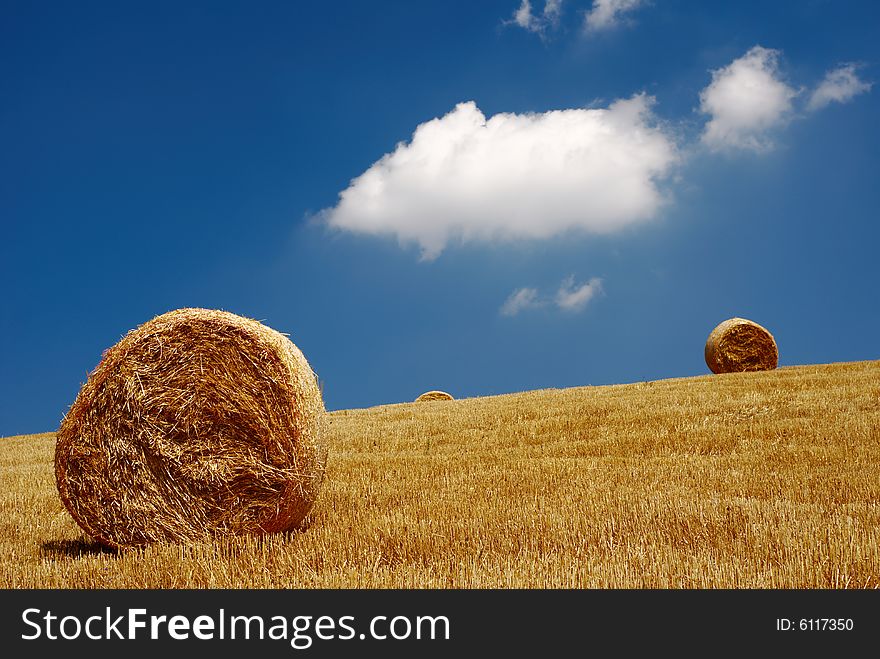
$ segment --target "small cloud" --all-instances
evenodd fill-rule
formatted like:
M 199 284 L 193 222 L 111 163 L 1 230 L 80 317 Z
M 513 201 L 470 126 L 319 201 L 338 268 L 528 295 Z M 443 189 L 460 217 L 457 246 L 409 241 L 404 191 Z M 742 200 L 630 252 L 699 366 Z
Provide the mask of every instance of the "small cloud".
M 809 100 L 807 109 L 813 111 L 821 109 L 833 102 L 846 103 L 859 94 L 869 91 L 873 85 L 858 78 L 855 64 L 844 64 L 826 73 L 825 77 L 813 92 Z
M 574 230 L 596 234 L 609 234 L 655 217 L 668 198 L 660 188 L 678 161 L 678 148 L 671 132 L 654 119 L 651 109 L 654 98 L 639 94 L 604 108 L 555 110 L 541 113 L 499 113 L 488 119 L 473 102 L 459 103 L 450 113 L 417 126 L 409 142 L 402 142 L 348 184 L 334 207 L 322 210 L 318 216 L 330 227 L 361 234 L 394 236 L 401 245 L 417 244 L 423 260 L 435 259 L 450 242 L 497 242 L 515 239 L 545 240 Z
M 525 310 L 538 308 L 552 305 L 563 311 L 575 313 L 582 311 L 593 298 L 602 292 L 602 279 L 594 278 L 583 284 L 577 284 L 573 274 L 563 280 L 555 294 L 544 296 L 536 288 L 526 287 L 515 290 L 507 299 L 500 309 L 501 314 L 507 316 L 513 316 Z
M 507 299 L 500 309 L 501 314 L 507 316 L 514 316 L 524 310 L 537 307 L 543 304 L 538 298 L 538 291 L 534 288 L 521 288 L 514 291 Z
M 562 0 L 546 0 L 544 10 L 544 16 L 549 20 L 555 24 L 558 23 L 559 17 L 561 13 Z
M 778 63 L 778 51 L 756 46 L 727 66 L 712 72 L 712 81 L 700 94 L 700 111 L 711 116 L 702 135 L 702 142 L 712 150 L 739 149 L 765 151 L 772 146 L 768 131 L 785 123 L 791 115 L 793 98 L 799 93 L 779 78 Z
M 533 15 L 530 0 L 523 0 L 520 6 L 514 13 L 512 22 L 526 30 L 531 31 L 538 31 L 537 18 Z
M 539 34 L 543 36 L 548 29 L 558 27 L 561 10 L 562 0 L 546 0 L 543 11 L 540 15 L 533 14 L 532 5 L 530 0 L 522 0 L 521 4 L 515 11 L 511 20 L 504 22 L 508 24 L 515 24 L 528 31 Z
M 587 32 L 596 32 L 607 29 L 613 28 L 619 24 L 622 16 L 633 11 L 643 4 L 645 0 L 594 0 L 593 4 L 591 9 L 585 13 L 584 28 Z
M 555 300 L 556 305 L 561 309 L 566 311 L 575 312 L 583 310 L 592 298 L 602 291 L 600 278 L 593 278 L 581 285 L 576 285 L 573 274 L 563 281 L 556 295 Z

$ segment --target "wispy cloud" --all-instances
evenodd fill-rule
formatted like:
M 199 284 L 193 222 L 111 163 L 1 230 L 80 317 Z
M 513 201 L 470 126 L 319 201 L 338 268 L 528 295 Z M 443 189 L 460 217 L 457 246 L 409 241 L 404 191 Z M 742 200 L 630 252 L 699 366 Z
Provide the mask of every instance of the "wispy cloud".
M 319 213 L 328 226 L 357 233 L 395 236 L 401 244 L 418 244 L 424 260 L 436 258 L 451 241 L 494 241 L 514 239 L 545 239 L 573 230 L 605 235 L 654 217 L 666 198 L 660 187 L 679 159 L 674 139 L 652 118 L 652 98 L 641 94 L 600 109 L 572 109 L 530 114 L 501 113 L 487 119 L 473 102 L 462 103 L 446 115 L 418 125 L 409 142 L 401 143 L 354 180 L 340 194 L 338 204 Z
M 871 90 L 872 84 L 858 78 L 856 64 L 842 64 L 834 69 L 827 72 L 824 78 L 811 95 L 807 106 L 809 110 L 814 111 L 825 107 L 833 102 L 842 103 L 848 102 L 858 95 Z
M 522 0 L 521 4 L 515 11 L 512 18 L 505 23 L 514 24 L 528 31 L 544 36 L 548 29 L 558 27 L 561 13 L 562 4 L 562 0 L 546 0 L 544 4 L 543 11 L 539 14 L 534 13 L 530 0 Z
M 584 27 L 587 32 L 596 32 L 613 28 L 619 24 L 623 16 L 630 13 L 644 4 L 644 0 L 594 0 L 592 8 L 584 14 Z
M 558 307 L 566 311 L 575 312 L 583 310 L 590 301 L 602 290 L 601 285 L 601 279 L 597 278 L 592 278 L 587 282 L 579 285 L 575 282 L 575 278 L 572 274 L 562 282 L 555 298 L 555 302 Z
M 780 79 L 778 67 L 778 51 L 756 46 L 727 66 L 712 72 L 712 81 L 700 94 L 700 110 L 711 117 L 702 133 L 702 142 L 712 150 L 744 149 L 758 151 L 766 150 L 772 146 L 770 131 L 786 122 L 790 117 L 792 110 L 792 101 L 799 93 Z
M 602 292 L 602 280 L 598 278 L 593 278 L 582 284 L 577 283 L 573 274 L 563 280 L 555 294 L 551 295 L 542 295 L 537 288 L 525 287 L 514 290 L 504 303 L 500 309 L 501 314 L 507 316 L 513 316 L 530 309 L 552 306 L 567 312 L 574 313 L 582 311 L 593 298 Z
M 507 316 L 514 316 L 524 310 L 540 306 L 544 303 L 538 299 L 538 291 L 534 288 L 521 288 L 515 290 L 507 299 L 500 309 L 501 314 Z

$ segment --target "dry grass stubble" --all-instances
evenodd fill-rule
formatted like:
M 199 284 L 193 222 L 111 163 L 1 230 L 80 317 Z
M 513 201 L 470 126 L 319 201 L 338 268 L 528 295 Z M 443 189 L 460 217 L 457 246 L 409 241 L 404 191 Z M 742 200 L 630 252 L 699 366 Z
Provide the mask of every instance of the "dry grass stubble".
M 859 362 L 611 386 L 539 391 L 431 405 L 404 404 L 331 413 L 328 433 L 335 451 L 308 531 L 296 535 L 252 536 L 106 553 L 85 538 L 60 505 L 52 480 L 52 435 L 13 438 L 0 441 L 0 585 L 6 587 L 189 587 L 193 588 L 342 587 L 552 587 L 875 588 L 880 581 L 880 362 Z

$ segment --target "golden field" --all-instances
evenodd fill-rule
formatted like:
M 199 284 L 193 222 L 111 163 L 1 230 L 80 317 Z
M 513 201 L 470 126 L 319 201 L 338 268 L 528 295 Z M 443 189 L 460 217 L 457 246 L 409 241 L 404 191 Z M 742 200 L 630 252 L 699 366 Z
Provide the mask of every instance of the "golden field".
M 548 390 L 475 399 L 401 404 L 330 413 L 328 476 L 307 530 L 296 534 L 114 552 L 101 549 L 82 534 L 57 498 L 53 469 L 54 434 L 11 437 L 0 441 L 0 588 L 41 588 L 424 588 L 880 588 L 880 361 L 782 368 L 773 372 L 696 377 L 625 385 Z

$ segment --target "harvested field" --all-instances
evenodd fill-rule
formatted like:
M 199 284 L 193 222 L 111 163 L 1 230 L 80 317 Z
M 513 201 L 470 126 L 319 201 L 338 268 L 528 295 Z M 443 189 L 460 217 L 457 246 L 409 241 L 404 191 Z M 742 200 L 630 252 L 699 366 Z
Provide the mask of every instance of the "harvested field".
M 877 588 L 880 579 L 880 361 L 820 365 L 612 386 L 540 391 L 427 405 L 406 403 L 329 414 L 327 476 L 306 532 L 111 551 L 85 536 L 64 509 L 54 488 L 52 433 L 0 439 L 0 587 L 81 588 L 458 587 Z

